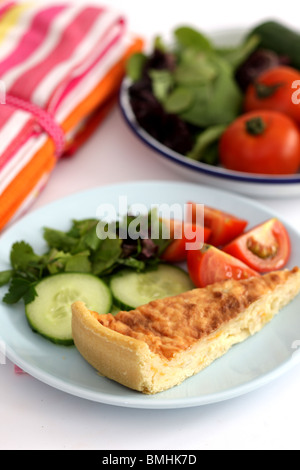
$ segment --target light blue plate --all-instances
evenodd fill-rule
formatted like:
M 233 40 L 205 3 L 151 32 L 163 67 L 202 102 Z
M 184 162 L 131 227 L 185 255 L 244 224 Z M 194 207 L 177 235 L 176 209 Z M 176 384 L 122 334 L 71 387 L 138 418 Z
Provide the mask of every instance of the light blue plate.
M 69 348 L 57 346 L 33 333 L 27 323 L 22 305 L 10 307 L 0 302 L 0 340 L 5 346 L 8 358 L 17 365 L 37 379 L 55 388 L 79 397 L 101 403 L 126 407 L 150 409 L 167 409 L 200 406 L 233 398 L 258 388 L 278 377 L 299 361 L 295 346 L 300 338 L 300 296 L 286 308 L 260 333 L 241 344 L 233 347 L 231 351 L 208 368 L 194 377 L 187 380 L 181 385 L 163 393 L 153 396 L 146 396 L 128 389 L 101 376 L 87 364 L 74 347 Z M 143 182 L 97 188 L 65 198 L 28 215 L 5 232 L 0 239 L 0 271 L 9 268 L 9 255 L 12 244 L 16 241 L 24 240 L 30 243 L 36 251 L 42 253 L 46 247 L 42 237 L 42 230 L 44 226 L 66 230 L 70 227 L 71 219 L 95 217 L 100 204 L 109 203 L 114 204 L 118 209 L 118 196 L 127 196 L 129 204 L 140 203 L 147 205 L 179 203 L 183 206 L 189 199 L 222 209 L 248 219 L 251 227 L 276 215 L 268 209 L 248 199 L 225 192 L 197 185 L 165 182 Z M 289 267 L 300 265 L 300 235 L 288 226 L 292 243 L 292 255 Z M 0 291 L 0 299 L 7 290 L 3 287 Z

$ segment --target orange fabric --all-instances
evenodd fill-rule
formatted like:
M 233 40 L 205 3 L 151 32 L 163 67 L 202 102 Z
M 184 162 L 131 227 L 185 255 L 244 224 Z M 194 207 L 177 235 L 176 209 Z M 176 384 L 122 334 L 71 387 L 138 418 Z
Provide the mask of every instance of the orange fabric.
M 63 124 L 63 129 L 66 134 L 77 126 L 81 121 L 89 117 L 85 128 L 78 134 L 78 138 L 71 145 L 75 150 L 86 141 L 89 136 L 94 132 L 111 108 L 119 91 L 120 84 L 125 72 L 125 64 L 129 56 L 143 48 L 143 41 L 137 37 L 135 42 L 131 45 L 123 57 L 110 71 L 93 91 L 72 113 Z M 17 211 L 30 193 L 38 183 L 40 178 L 48 171 L 52 171 L 56 164 L 57 160 L 54 154 L 55 150 L 53 142 L 49 137 L 45 144 L 29 162 L 0 196 L 0 229 L 1 231 Z
M 83 128 L 76 134 L 76 139 L 70 142 L 67 146 L 64 156 L 64 158 L 72 156 L 80 147 L 84 145 L 84 144 L 100 125 L 112 108 L 116 103 L 116 96 L 113 97 L 102 105 L 101 104 L 101 109 L 96 111 L 88 120 Z
M 38 183 L 41 177 L 45 172 L 53 170 L 56 163 L 56 159 L 54 155 L 54 145 L 51 139 L 48 139 L 46 143 L 34 157 L 31 161 L 17 176 L 8 188 L 5 190 L 0 199 L 0 228 L 1 230 L 16 212 L 26 198 Z

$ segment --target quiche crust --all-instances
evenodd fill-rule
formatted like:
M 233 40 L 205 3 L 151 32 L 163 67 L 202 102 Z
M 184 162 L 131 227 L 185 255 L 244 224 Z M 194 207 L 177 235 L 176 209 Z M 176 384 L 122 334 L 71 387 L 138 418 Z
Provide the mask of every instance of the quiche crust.
M 155 301 L 130 312 L 120 312 L 116 316 L 104 315 L 89 311 L 83 302 L 75 302 L 72 307 L 72 325 L 74 342 L 81 355 L 101 374 L 129 388 L 148 394 L 155 394 L 171 388 L 181 383 L 186 379 L 198 373 L 224 354 L 234 345 L 257 333 L 279 313 L 281 309 L 293 300 L 300 292 L 300 270 L 296 267 L 291 271 L 285 270 L 241 281 L 230 280 L 214 284 L 203 289 L 196 289 L 177 296 Z

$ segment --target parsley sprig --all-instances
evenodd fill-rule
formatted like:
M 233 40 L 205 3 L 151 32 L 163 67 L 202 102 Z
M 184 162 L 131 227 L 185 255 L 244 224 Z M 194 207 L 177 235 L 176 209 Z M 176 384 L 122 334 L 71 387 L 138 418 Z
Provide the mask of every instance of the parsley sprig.
M 0 287 L 8 285 L 8 291 L 3 298 L 4 303 L 11 305 L 23 300 L 25 304 L 31 303 L 37 295 L 35 287 L 40 280 L 48 276 L 66 272 L 89 273 L 104 278 L 114 274 L 117 270 L 127 267 L 140 272 L 149 267 L 155 267 L 159 262 L 161 254 L 171 241 L 160 238 L 153 240 L 148 236 L 141 236 L 134 240 L 124 236 L 124 230 L 127 231 L 130 223 L 134 220 L 133 216 L 127 215 L 122 222 L 117 224 L 117 236 L 113 238 L 100 239 L 97 233 L 97 227 L 100 221 L 96 219 L 73 220 L 70 230 L 65 232 L 47 227 L 43 229 L 43 237 L 47 244 L 47 252 L 41 255 L 37 254 L 29 243 L 22 241 L 13 244 L 10 255 L 11 270 L 0 272 Z

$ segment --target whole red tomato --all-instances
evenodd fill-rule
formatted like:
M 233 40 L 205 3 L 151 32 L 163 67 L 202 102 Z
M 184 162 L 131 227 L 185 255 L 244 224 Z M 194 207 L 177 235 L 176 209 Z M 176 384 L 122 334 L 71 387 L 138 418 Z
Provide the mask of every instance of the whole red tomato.
M 246 91 L 244 107 L 245 112 L 256 110 L 272 110 L 281 112 L 291 117 L 300 126 L 300 103 L 292 97 L 298 95 L 296 88 L 299 88 L 300 72 L 293 68 L 286 66 L 281 66 L 269 70 L 261 74 L 255 83 L 250 85 Z
M 293 174 L 298 171 L 300 163 L 300 133 L 295 123 L 287 116 L 281 113 L 272 111 L 258 111 L 244 114 L 231 124 L 224 133 L 220 140 L 220 144 L 219 153 L 221 162 L 225 168 L 236 171 L 259 174 L 274 175 L 284 175 Z

